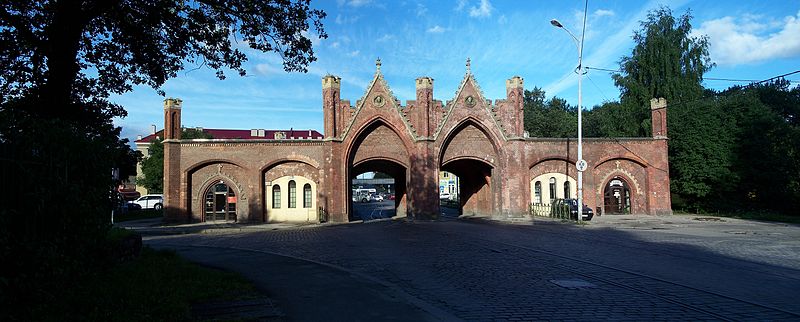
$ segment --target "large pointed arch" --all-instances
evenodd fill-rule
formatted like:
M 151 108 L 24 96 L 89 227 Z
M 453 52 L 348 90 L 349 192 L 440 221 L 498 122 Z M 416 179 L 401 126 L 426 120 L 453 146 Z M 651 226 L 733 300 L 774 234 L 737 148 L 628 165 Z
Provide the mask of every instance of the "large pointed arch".
M 377 130 L 388 129 L 401 144 L 387 145 L 384 148 L 391 149 L 395 149 L 402 147 L 403 156 L 399 157 L 389 157 L 385 154 L 377 158 L 386 157 L 384 158 L 393 159 L 407 167 L 410 165 L 409 157 L 413 150 L 413 145 L 409 138 L 404 139 L 399 129 L 386 119 L 380 116 L 375 116 L 361 126 L 354 136 L 347 143 L 347 147 L 344 154 L 347 158 L 348 167 L 361 160 L 353 160 L 365 141 Z M 378 134 L 387 134 L 385 132 Z M 369 156 L 364 159 L 369 159 Z
M 493 166 L 497 165 L 498 158 L 500 158 L 502 154 L 498 142 L 498 138 L 490 131 L 478 120 L 472 117 L 467 117 L 461 121 L 448 132 L 441 144 L 439 150 L 438 158 L 440 166 L 459 159 L 471 159 L 478 160 L 489 163 Z M 451 145 L 454 139 L 464 132 L 464 130 L 470 127 L 473 127 L 482 133 L 484 138 L 488 141 L 494 160 L 489 161 L 485 159 L 485 156 L 477 155 L 481 152 L 488 152 L 486 151 L 479 151 L 470 155 L 466 154 L 459 156 L 448 158 L 446 156 Z

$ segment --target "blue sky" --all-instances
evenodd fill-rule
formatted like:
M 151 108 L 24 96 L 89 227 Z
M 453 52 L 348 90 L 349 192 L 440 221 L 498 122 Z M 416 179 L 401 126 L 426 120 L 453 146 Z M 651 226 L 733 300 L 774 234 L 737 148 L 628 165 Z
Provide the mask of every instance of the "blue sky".
M 328 73 L 342 77 L 342 97 L 354 104 L 362 96 L 374 74 L 376 57 L 382 60 L 382 73 L 400 102 L 414 99 L 414 79 L 423 76 L 434 77 L 434 98 L 444 101 L 452 98 L 465 72 L 465 60 L 470 57 L 472 71 L 488 99 L 505 98 L 505 79 L 518 75 L 524 77 L 526 89 L 542 87 L 549 97 L 556 96 L 567 99 L 570 104 L 577 105 L 577 76 L 572 72 L 577 62 L 577 49 L 568 34 L 550 25 L 549 21 L 555 17 L 580 39 L 584 4 L 583 0 L 545 1 L 457 0 L 451 1 L 400 1 L 341 0 L 312 2 L 312 6 L 324 10 L 328 15 L 324 23 L 329 38 L 320 40 L 311 33 L 318 62 L 311 63 L 308 74 L 284 73 L 279 56 L 248 51 L 250 60 L 245 64 L 249 75 L 243 78 L 230 71 L 225 81 L 216 80 L 213 70 L 203 69 L 182 72 L 163 86 L 167 96 L 184 100 L 182 125 L 193 127 L 243 129 L 322 129 L 321 77 Z M 629 55 L 633 46 L 632 35 L 649 10 L 667 4 L 678 15 L 692 9 L 694 33 L 710 36 L 710 56 L 717 65 L 705 77 L 760 80 L 800 69 L 800 1 L 589 1 L 583 65 L 590 67 L 616 69 L 621 56 Z M 138 134 L 148 135 L 151 123 L 163 129 L 162 97 L 148 87 L 137 87 L 134 91 L 111 99 L 127 108 L 128 117 L 114 121 L 123 128 L 122 136 L 133 140 Z M 619 92 L 607 72 L 590 70 L 583 84 L 583 101 L 586 108 L 618 98 Z M 718 89 L 727 88 L 737 82 L 706 80 L 705 86 Z M 800 74 L 794 74 L 789 80 L 800 80 Z

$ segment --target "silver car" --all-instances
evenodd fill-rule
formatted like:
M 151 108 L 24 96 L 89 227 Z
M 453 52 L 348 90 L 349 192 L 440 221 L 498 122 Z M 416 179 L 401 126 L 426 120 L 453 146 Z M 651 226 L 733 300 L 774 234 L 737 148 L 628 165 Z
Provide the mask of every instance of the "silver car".
M 161 210 L 163 207 L 163 194 L 148 194 L 141 197 L 131 202 L 140 205 L 142 209 L 150 209 Z

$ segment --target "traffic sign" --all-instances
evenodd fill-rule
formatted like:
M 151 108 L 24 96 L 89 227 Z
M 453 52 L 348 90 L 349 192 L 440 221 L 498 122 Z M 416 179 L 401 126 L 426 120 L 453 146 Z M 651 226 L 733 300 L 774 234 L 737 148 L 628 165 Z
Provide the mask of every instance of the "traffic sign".
M 588 165 L 586 161 L 584 160 L 579 160 L 576 164 L 576 169 L 581 172 L 585 171 L 587 169 Z

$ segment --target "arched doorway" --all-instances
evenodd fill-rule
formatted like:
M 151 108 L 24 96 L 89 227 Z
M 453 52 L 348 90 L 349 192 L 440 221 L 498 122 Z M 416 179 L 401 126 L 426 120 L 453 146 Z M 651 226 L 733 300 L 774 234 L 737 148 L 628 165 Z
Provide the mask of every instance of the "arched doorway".
M 442 165 L 441 170 L 451 173 L 459 178 L 458 196 L 453 199 L 458 200 L 458 211 L 459 215 L 483 216 L 491 216 L 494 209 L 494 198 L 492 186 L 492 181 L 493 167 L 489 164 L 482 161 L 471 159 L 458 159 L 446 163 Z
M 348 190 L 349 210 L 349 220 L 370 220 L 406 216 L 406 203 L 407 199 L 406 182 L 407 169 L 395 161 L 378 159 L 361 162 L 351 168 L 349 180 L 352 186 Z
M 219 182 L 210 186 L 205 193 L 204 204 L 204 221 L 237 221 L 236 210 L 237 197 L 233 189 L 232 189 L 222 181 Z
M 616 176 L 609 180 L 604 189 L 604 212 L 607 214 L 631 214 L 631 195 L 629 186 L 626 180 L 620 176 Z

